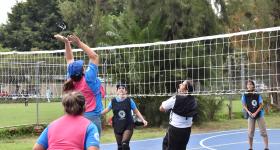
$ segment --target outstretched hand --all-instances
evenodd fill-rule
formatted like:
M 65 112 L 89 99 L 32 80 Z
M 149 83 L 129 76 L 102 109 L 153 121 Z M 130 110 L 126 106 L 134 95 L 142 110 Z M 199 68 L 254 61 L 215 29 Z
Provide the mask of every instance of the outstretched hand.
M 55 34 L 57 35 L 54 35 L 54 39 L 55 37 L 58 41 L 66 43 L 67 42 L 69 42 L 69 40 L 65 37 L 59 34 Z
M 70 42 L 77 46 L 79 46 L 79 45 L 81 42 L 79 38 L 80 37 L 78 37 L 75 35 L 68 35 L 67 38 Z

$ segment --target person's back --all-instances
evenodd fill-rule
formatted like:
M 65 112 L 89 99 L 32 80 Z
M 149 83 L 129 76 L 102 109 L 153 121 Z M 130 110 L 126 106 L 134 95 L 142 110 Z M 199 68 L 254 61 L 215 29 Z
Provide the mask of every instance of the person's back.
M 87 128 L 89 126 L 90 122 L 89 120 L 81 116 L 75 116 L 65 115 L 57 120 L 50 124 L 48 130 L 48 146 L 49 144 L 48 150 L 65 149 L 84 149 L 84 145 Z
M 83 117 L 82 115 L 85 109 L 85 99 L 81 92 L 71 92 L 66 94 L 65 94 L 62 100 L 62 103 L 64 107 L 65 115 L 54 121 L 46 128 L 44 130 L 38 139 L 36 143 L 33 148 L 35 150 L 43 150 L 50 149 L 48 150 L 67 149 L 74 149 L 85 150 L 83 149 L 92 150 L 99 150 L 99 135 L 97 127 L 89 120 Z

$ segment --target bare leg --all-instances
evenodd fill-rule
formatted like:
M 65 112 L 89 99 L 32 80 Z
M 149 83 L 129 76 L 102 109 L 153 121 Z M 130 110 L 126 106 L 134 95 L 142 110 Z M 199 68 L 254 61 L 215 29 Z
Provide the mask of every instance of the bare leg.
M 251 150 L 253 147 L 252 148 L 253 144 L 253 138 L 250 138 L 249 136 L 249 145 Z
M 266 124 L 264 118 L 265 117 L 262 117 L 258 119 L 258 124 L 260 131 L 261 135 L 263 138 L 264 143 L 265 147 L 265 149 L 268 149 L 268 137 L 266 129 Z
M 264 137 L 263 136 L 263 140 L 265 145 L 265 149 L 268 149 L 268 136 Z
M 253 140 L 255 129 L 255 124 L 256 120 L 249 118 L 248 119 L 248 140 L 250 148 L 251 150 L 253 147 Z

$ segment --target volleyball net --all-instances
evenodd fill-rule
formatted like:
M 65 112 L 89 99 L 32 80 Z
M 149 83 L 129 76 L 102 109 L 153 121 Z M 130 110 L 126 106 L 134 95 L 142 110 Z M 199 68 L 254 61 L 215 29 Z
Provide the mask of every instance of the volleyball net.
M 99 73 L 99 77 L 107 93 L 107 98 L 115 95 L 115 85 L 120 82 L 127 84 L 128 88 L 128 92 L 130 96 L 166 96 L 173 95 L 178 90 L 178 84 L 187 79 L 193 80 L 195 88 L 194 95 L 208 95 L 239 94 L 246 90 L 245 82 L 249 79 L 255 80 L 257 91 L 264 93 L 278 92 L 280 84 L 279 70 L 280 48 L 280 27 L 269 28 L 239 32 L 235 33 L 210 36 L 188 39 L 162 42 L 93 48 L 100 56 Z M 30 97 L 45 98 L 51 90 L 52 97 L 62 97 L 62 85 L 66 79 L 66 62 L 64 56 L 64 50 L 55 50 L 51 51 L 17 52 L 6 52 L 0 53 L 0 98 L 7 97 Z M 75 60 L 80 59 L 84 60 L 87 67 L 88 62 L 88 58 L 82 50 L 78 49 L 73 49 Z

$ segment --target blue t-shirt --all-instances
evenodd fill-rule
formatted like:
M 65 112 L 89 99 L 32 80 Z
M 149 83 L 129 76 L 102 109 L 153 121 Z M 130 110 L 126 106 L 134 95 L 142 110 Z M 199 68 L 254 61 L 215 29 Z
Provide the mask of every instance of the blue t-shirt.
M 90 63 L 85 73 L 85 79 L 88 85 L 93 92 L 95 96 L 96 100 L 96 107 L 93 111 L 89 112 L 85 112 L 84 115 L 84 116 L 88 117 L 92 116 L 96 116 L 101 115 L 102 109 L 103 111 L 102 97 L 101 90 L 100 92 L 101 86 L 101 82 L 99 78 L 98 77 L 98 66 L 96 64 Z
M 98 67 L 97 65 L 90 62 L 87 69 L 86 68 L 85 75 L 85 79 L 87 84 L 93 93 L 94 93 L 96 101 L 96 108 L 93 110 L 89 112 L 85 112 L 84 115 L 87 118 L 91 118 L 93 116 L 100 116 L 103 109 L 102 99 L 102 95 L 100 90 L 101 86 L 101 82 L 99 78 L 98 77 Z M 67 78 L 69 78 L 69 72 L 67 72 Z
M 133 99 L 131 98 L 130 97 L 130 102 L 131 110 L 135 110 L 137 108 L 135 103 Z M 109 103 L 107 108 L 110 110 L 112 109 L 112 103 L 110 100 L 110 103 Z M 117 102 L 121 102 L 122 101 L 121 98 L 117 97 L 116 96 L 116 100 Z
M 92 146 L 99 147 L 99 135 L 97 127 L 92 123 L 91 122 L 87 128 L 86 134 L 85 137 L 85 141 L 84 146 L 85 150 L 89 147 Z M 37 145 L 38 144 L 42 145 L 46 150 L 48 147 L 48 128 L 49 127 L 45 128 L 43 132 L 41 134 L 37 141 Z
M 246 98 L 244 94 L 243 93 L 241 100 L 242 104 L 245 105 L 246 105 Z M 262 96 L 260 95 L 259 94 L 258 99 L 259 104 L 262 104 L 263 102 Z M 260 117 L 263 117 L 264 115 L 264 111 L 262 108 L 260 111 Z

